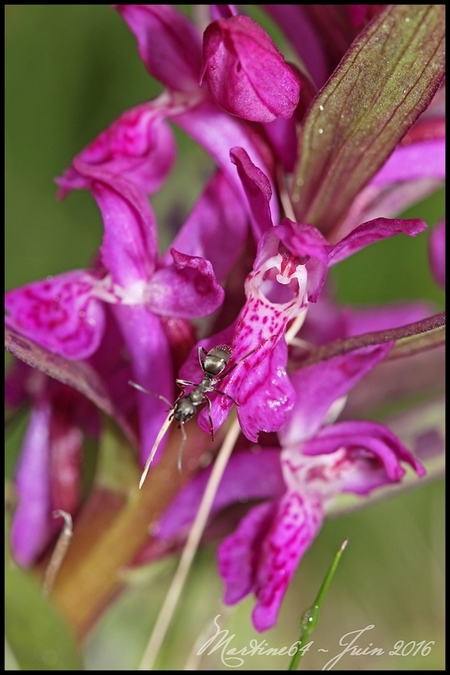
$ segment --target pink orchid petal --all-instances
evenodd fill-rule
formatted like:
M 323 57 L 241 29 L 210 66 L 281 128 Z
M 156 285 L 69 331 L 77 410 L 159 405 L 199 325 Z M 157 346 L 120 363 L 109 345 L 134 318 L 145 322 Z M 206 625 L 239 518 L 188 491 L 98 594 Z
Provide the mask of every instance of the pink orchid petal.
M 431 233 L 429 243 L 429 254 L 431 270 L 436 281 L 440 286 L 445 287 L 445 242 L 446 238 L 445 227 L 445 220 L 441 220 L 434 228 Z
M 290 379 L 285 371 L 287 360 L 287 344 L 283 341 L 279 341 L 276 345 L 263 359 L 262 353 L 258 354 L 258 362 L 255 366 L 251 361 L 243 368 L 242 381 L 238 396 L 239 404 L 237 411 L 240 426 L 245 436 L 256 442 L 259 432 L 268 432 L 277 431 L 284 422 L 294 403 L 295 395 Z M 244 374 L 247 367 L 247 375 Z
M 211 22 L 217 20 L 229 18 L 232 16 L 236 16 L 238 13 L 237 9 L 235 5 L 215 5 L 217 4 L 209 6 Z
M 224 291 L 221 285 L 217 282 L 211 263 L 203 258 L 187 255 L 172 248 L 170 250 L 174 263 L 169 267 L 161 268 L 155 272 L 149 284 L 149 299 L 148 306 L 156 313 L 171 315 L 184 318 L 201 317 L 212 313 L 222 304 L 224 296 Z
M 137 392 L 127 383 L 128 398 L 137 396 L 141 441 L 140 445 L 141 455 L 141 463 L 144 464 L 167 414 L 168 404 L 158 397 L 163 396 L 169 400 L 173 400 L 174 376 L 168 342 L 158 317 L 142 305 L 132 306 L 117 304 L 112 306 L 114 315 L 118 323 L 130 355 L 133 369 L 132 380 L 152 393 L 150 394 Z M 164 439 L 156 456 L 156 461 L 163 450 L 165 441 Z
M 180 12 L 168 5 L 116 5 L 115 7 L 136 37 L 140 56 L 150 74 L 170 89 L 184 92 L 197 91 L 201 64 L 201 41 L 199 35 L 189 20 Z
M 342 396 L 348 393 L 355 384 L 379 362 L 383 359 L 393 346 L 392 342 L 379 345 L 366 347 L 333 358 L 293 372 L 290 376 L 292 384 L 296 392 L 296 401 L 286 423 L 279 431 L 280 442 L 284 446 L 294 446 L 309 438 L 313 437 L 321 427 L 332 404 Z
M 300 450 L 292 447 L 286 448 L 282 452 L 284 472 L 290 474 L 288 482 L 292 489 L 302 490 L 307 489 L 311 490 L 315 489 L 322 497 L 323 502 L 328 509 L 339 494 L 348 492 L 362 496 L 367 495 L 375 489 L 400 481 L 404 474 L 404 470 L 394 457 L 390 457 L 391 469 L 391 476 L 386 470 L 385 464 L 373 451 L 384 452 L 383 444 L 376 439 L 371 439 L 363 446 L 359 446 L 360 438 L 346 439 L 347 445 L 339 445 L 339 441 L 332 443 L 329 438 L 321 444 L 320 433 L 314 439 L 314 447 L 319 451 L 312 457 L 305 457 L 304 450 L 309 450 L 309 441 L 305 441 Z M 317 449 L 321 446 L 329 450 L 328 454 L 322 453 Z
M 231 344 L 234 363 L 239 362 L 220 387 L 230 398 L 218 395 L 212 402 L 211 417 L 214 429 L 218 428 L 227 417 L 233 400 L 239 404 L 238 413 L 242 428 L 249 439 L 256 442 L 259 430 L 273 431 L 279 428 L 293 404 L 293 391 L 285 370 L 287 355 L 284 339 L 286 327 L 290 320 L 305 312 L 307 306 L 306 291 L 306 269 L 284 251 L 268 258 L 276 249 L 278 240 L 272 228 L 261 240 L 254 271 L 248 275 L 245 286 L 247 300 L 237 320 Z M 199 416 L 199 424 L 205 431 L 205 412 Z M 278 348 L 276 353 L 271 354 L 280 341 L 285 345 Z M 264 414 L 264 405 L 270 409 L 271 415 Z
M 84 436 L 80 427 L 75 424 L 75 409 L 81 398 L 76 392 L 57 383 L 58 397 L 52 401 L 53 407 L 49 431 L 49 443 L 50 447 L 49 470 L 52 508 L 63 510 L 71 514 L 75 512 L 80 503 L 81 493 L 82 460 Z M 52 382 L 48 385 L 51 389 Z
M 11 540 L 14 557 L 19 564 L 26 567 L 32 564 L 48 542 L 49 537 L 52 532 L 51 519 L 49 459 L 49 433 L 51 417 L 51 408 L 48 400 L 43 400 L 32 408 L 29 422 L 23 443 L 21 455 L 15 477 L 15 484 L 18 497 L 18 504 L 13 517 L 11 533 Z
M 21 288 L 8 291 L 5 296 L 5 306 L 7 313 L 5 324 L 52 352 L 59 354 L 69 359 L 85 359 L 96 351 L 102 338 L 104 327 L 104 313 L 102 305 L 95 297 L 98 280 L 87 272 L 81 271 L 74 271 L 29 284 Z
M 397 147 L 380 170 L 371 181 L 370 185 L 376 185 L 392 184 L 396 182 L 411 181 L 427 177 L 432 177 L 445 180 L 445 139 L 436 139 Z
M 294 391 L 285 369 L 287 358 L 287 349 L 284 341 L 280 341 L 274 346 L 275 340 L 270 338 L 255 346 L 254 350 L 245 351 L 236 340 L 236 349 L 231 348 L 231 359 L 216 387 L 217 393 L 208 394 L 211 404 L 211 419 L 214 432 L 218 429 L 227 418 L 234 402 L 238 403 L 237 411 L 240 425 L 247 438 L 256 439 L 260 431 L 275 431 L 285 421 L 287 412 L 291 409 Z M 181 378 L 195 382 L 199 382 L 202 376 L 198 363 L 198 345 L 196 345 L 180 372 Z M 233 344 L 233 326 L 224 331 L 200 342 L 207 351 L 220 344 Z M 205 433 L 210 434 L 210 422 L 206 407 L 199 411 L 198 424 Z M 271 409 L 271 416 L 267 415 L 267 409 Z M 237 366 L 235 364 L 242 359 Z
M 146 194 L 152 194 L 160 188 L 174 162 L 176 150 L 172 132 L 163 119 L 164 106 L 157 101 L 138 106 L 125 112 L 83 150 L 75 158 L 85 164 L 96 166 L 111 174 L 119 175 L 133 183 Z M 63 199 L 72 189 L 85 189 L 90 187 L 90 179 L 78 171 L 73 163 L 56 182 L 59 186 L 58 198 Z
M 308 11 L 303 5 L 263 5 L 263 9 L 276 21 L 299 55 L 317 86 L 322 86 L 331 72 L 327 59 L 327 55 L 321 40 L 321 31 L 317 32 L 313 22 L 308 16 Z
M 321 498 L 313 493 L 300 494 L 296 492 L 287 492 L 285 496 L 279 501 L 275 520 L 268 535 L 264 539 L 262 545 L 261 558 L 257 573 L 255 594 L 257 599 L 256 605 L 252 613 L 253 624 L 257 630 L 261 632 L 271 628 L 275 625 L 280 607 L 288 585 L 303 555 L 314 540 L 323 522 L 323 512 Z
M 264 233 L 273 226 L 270 210 L 270 201 L 272 194 L 270 182 L 265 174 L 257 167 L 253 164 L 244 148 L 235 147 L 230 150 L 231 161 L 235 164 L 249 203 L 250 210 L 252 217 L 252 224 L 256 242 L 258 242 Z
M 279 116 L 287 118 L 292 116 L 299 100 L 300 84 L 298 79 L 268 35 L 256 22 L 243 14 L 210 23 L 204 34 L 202 79 L 206 78 L 210 93 L 214 101 L 228 112 L 247 120 L 259 122 L 269 122 Z
M 378 218 L 365 223 L 356 228 L 348 235 L 332 248 L 329 255 L 329 264 L 333 265 L 348 257 L 366 246 L 383 239 L 399 234 L 406 234 L 410 236 L 415 236 L 425 230 L 427 226 L 421 219 L 394 219 Z
M 399 462 L 404 462 L 410 465 L 421 478 L 426 473 L 423 466 L 387 427 L 379 423 L 367 421 L 350 421 L 348 422 L 341 422 L 322 428 L 316 435 L 305 442 L 302 447 L 303 455 L 319 455 L 328 454 L 344 448 L 351 462 L 356 462 L 360 457 L 368 468 L 368 473 L 382 463 L 386 476 L 385 482 L 399 482 L 405 473 Z M 343 487 L 344 491 L 357 491 L 364 495 L 371 487 L 366 488 L 363 484 L 360 492 L 353 486 Z
M 229 460 L 216 495 L 210 513 L 210 517 L 234 503 L 244 503 L 251 500 L 277 498 L 283 494 L 285 486 L 281 470 L 279 449 L 265 449 L 257 454 L 251 451 L 245 451 L 234 453 Z M 178 494 L 160 521 L 156 535 L 160 539 L 165 539 L 183 536 L 195 518 L 208 481 L 212 470 L 212 466 L 194 477 Z
M 225 173 L 230 182 L 240 196 L 245 200 L 245 195 L 241 181 L 234 166 L 230 163 L 230 149 L 236 147 L 243 148 L 247 153 L 252 163 L 264 172 L 271 182 L 272 194 L 270 201 L 270 208 L 273 222 L 278 222 L 279 216 L 279 208 L 270 169 L 264 154 L 259 148 L 251 129 L 235 118 L 218 109 L 212 102 L 204 100 L 191 109 L 187 109 L 179 113 L 174 113 L 172 119 L 207 151 Z M 216 133 L 219 128 L 221 133 Z
M 175 250 L 189 255 L 205 258 L 211 262 L 217 279 L 222 279 L 229 273 L 241 251 L 247 231 L 247 210 L 238 198 L 228 179 L 221 170 L 217 170 L 211 179 L 187 220 L 174 240 L 172 246 Z M 173 260 L 169 250 L 163 257 L 164 265 L 171 265 Z
M 230 605 L 236 603 L 254 590 L 255 571 L 254 565 L 259 555 L 259 545 L 263 536 L 268 530 L 273 519 L 275 510 L 274 504 L 269 502 L 255 507 L 241 520 L 237 529 L 221 543 L 218 549 L 218 569 L 225 583 L 225 591 L 224 602 Z
M 80 504 L 81 489 L 82 455 L 84 437 L 83 430 L 87 430 L 94 437 L 99 437 L 99 422 L 97 410 L 88 401 L 72 388 L 29 368 L 27 376 L 31 411 L 30 418 L 23 442 L 15 479 L 16 490 L 19 502 L 13 518 L 12 531 L 12 546 L 17 562 L 28 567 L 39 557 L 61 526 L 52 516 L 53 510 L 60 509 L 74 515 Z
M 317 302 L 309 304 L 306 318 L 301 330 L 299 337 L 309 343 L 319 346 L 338 339 L 342 339 L 347 336 L 347 316 L 348 310 L 335 303 L 331 295 L 329 286 L 325 284 Z
M 100 250 L 103 264 L 111 275 L 114 282 L 123 288 L 131 291 L 136 284 L 137 301 L 141 301 L 142 282 L 147 282 L 151 277 L 155 268 L 158 249 L 155 217 L 145 196 L 126 180 L 119 176 L 113 176 L 96 167 L 90 167 L 76 160 L 74 164 L 77 170 L 91 180 L 91 192 L 96 200 L 104 221 L 104 235 Z
M 398 183 L 393 186 L 389 184 L 375 186 L 370 184 L 361 190 L 355 199 L 346 216 L 334 233 L 334 241 L 340 241 L 363 222 L 368 222 L 381 217 L 395 217 L 413 205 L 421 201 L 440 188 L 442 184 L 438 179 L 425 177 L 421 179 L 402 183 Z
M 281 603 L 288 585 L 301 558 L 315 537 L 323 519 L 321 501 L 314 495 L 302 496 L 295 492 L 288 492 L 285 496 L 276 502 L 261 505 L 254 508 L 241 521 L 237 530 L 223 541 L 218 550 L 218 559 L 219 571 L 225 582 L 226 588 L 224 601 L 228 604 L 234 604 L 251 592 L 255 593 L 257 600 L 252 616 L 255 628 L 259 631 L 267 630 L 275 624 Z
M 294 169 L 298 154 L 297 134 L 296 127 L 295 116 L 287 120 L 280 116 L 271 122 L 264 125 L 265 131 L 270 141 L 272 147 L 278 159 L 281 163 L 287 173 L 292 173 Z M 305 92 L 302 89 L 302 94 Z

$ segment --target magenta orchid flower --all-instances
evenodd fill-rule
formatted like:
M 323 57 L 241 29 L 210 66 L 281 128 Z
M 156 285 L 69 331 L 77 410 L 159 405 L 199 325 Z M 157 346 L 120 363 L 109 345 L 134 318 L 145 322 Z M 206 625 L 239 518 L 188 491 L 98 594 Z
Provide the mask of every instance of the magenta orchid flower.
M 104 333 L 104 302 L 111 306 L 133 363 L 133 378 L 144 385 L 150 382 L 157 393 L 171 397 L 173 378 L 168 341 L 158 316 L 192 317 L 209 315 L 222 303 L 223 291 L 216 279 L 210 262 L 198 256 L 192 256 L 172 248 L 162 266 L 158 260 L 155 219 L 149 205 L 141 194 L 125 180 L 77 163 L 78 172 L 90 181 L 91 191 L 100 208 L 105 226 L 105 232 L 101 250 L 101 269 L 71 272 L 6 293 L 7 325 L 51 351 L 70 359 L 84 359 L 95 353 Z M 139 408 L 143 438 L 143 460 L 147 455 L 164 417 L 164 402 L 150 400 L 142 394 Z M 165 368 L 158 367 L 161 362 L 166 364 Z
M 176 155 L 176 147 L 170 128 L 164 120 L 164 106 L 144 104 L 125 113 L 78 155 L 78 159 L 85 164 L 100 167 L 109 174 L 126 175 L 131 182 L 145 193 L 152 194 L 160 188 L 172 166 Z M 90 180 L 72 165 L 61 178 L 55 179 L 59 186 L 58 197 L 63 198 L 73 189 L 89 188 Z
M 81 470 L 83 442 L 86 434 L 98 439 L 100 435 L 100 420 L 98 412 L 90 402 L 72 389 L 30 368 L 23 361 L 16 361 L 7 377 L 5 385 L 5 399 L 11 410 L 31 400 L 31 412 L 15 477 L 15 483 L 18 501 L 11 527 L 11 543 L 17 563 L 26 567 L 32 564 L 60 528 L 52 516 L 53 510 L 60 509 L 70 513 L 76 513 L 81 501 Z
M 247 16 L 242 15 L 214 21 L 205 30 L 203 46 L 203 66 L 201 81 L 205 78 L 213 100 L 230 113 L 251 121 L 262 122 L 270 122 L 281 116 L 287 119 L 291 118 L 299 100 L 300 84 L 295 74 L 285 63 L 284 58 L 265 31 L 255 22 Z M 276 81 L 277 87 L 272 86 Z
M 12 546 L 16 560 L 23 566 L 29 566 L 41 555 L 60 528 L 51 513 L 56 510 L 63 510 L 75 516 L 82 503 L 81 483 L 82 479 L 83 447 L 87 437 L 98 440 L 101 436 L 101 419 L 97 407 L 85 396 L 70 386 L 52 378 L 16 359 L 7 374 L 5 384 L 5 401 L 12 414 L 27 402 L 30 407 L 30 417 L 21 450 L 20 458 L 15 475 L 15 488 L 18 500 L 11 527 Z M 129 395 L 128 382 L 132 375 L 132 370 L 125 351 L 123 338 L 108 306 L 104 310 L 105 327 L 103 337 L 97 351 L 83 361 L 82 365 L 88 366 L 93 387 L 100 386 L 111 399 L 114 415 L 118 423 L 123 425 L 131 438 L 138 435 L 130 421 L 135 408 L 135 398 Z M 63 370 L 69 369 L 63 364 Z
M 205 148 L 225 173 L 238 195 L 242 195 L 242 188 L 229 162 L 229 149 L 234 146 L 244 147 L 255 164 L 270 176 L 270 162 L 264 158 L 268 151 L 260 133 L 259 141 L 245 120 L 270 121 L 280 116 L 292 117 L 298 102 L 300 85 L 298 79 L 266 33 L 248 17 L 230 16 L 210 23 L 210 33 L 205 35 L 203 73 L 201 36 L 189 20 L 172 7 L 164 5 L 116 5 L 117 9 L 136 37 L 141 58 L 150 74 L 163 83 L 166 89 L 158 99 L 126 112 L 77 157 L 82 162 L 126 177 L 149 193 L 153 192 L 171 167 L 174 157 L 173 140 L 165 120 L 171 119 Z M 58 181 L 61 198 L 71 190 L 88 186 L 85 177 L 79 175 L 75 162 Z M 233 53 L 224 70 L 218 72 L 213 60 L 223 61 L 221 55 L 224 44 L 226 53 Z M 227 80 L 228 104 L 219 92 L 221 80 Z M 270 203 L 274 218 L 278 217 L 278 207 L 274 197 Z M 236 74 L 231 88 L 229 74 L 231 70 Z M 264 68 L 261 70 L 261 49 L 264 55 Z M 200 82 L 202 78 L 208 83 L 208 88 Z M 286 140 L 280 143 L 285 148 Z M 161 165 L 161 171 L 154 170 Z
M 191 255 L 172 248 L 161 263 L 158 257 L 155 220 L 147 201 L 126 180 L 77 164 L 78 171 L 88 180 L 103 216 L 105 231 L 100 254 L 100 264 L 93 269 L 70 272 L 8 292 L 5 297 L 6 325 L 32 340 L 49 351 L 71 360 L 84 360 L 100 362 L 100 354 L 128 352 L 132 362 L 127 378 L 121 380 L 122 390 L 129 390 L 128 379 L 150 386 L 159 394 L 171 397 L 174 378 L 164 317 L 184 318 L 209 314 L 219 306 L 223 298 L 223 291 L 216 279 L 211 263 L 198 255 Z M 36 444 L 24 442 L 24 454 L 17 476 L 17 488 L 21 505 L 16 514 L 12 532 L 27 532 L 31 526 L 36 536 L 27 540 L 26 551 L 21 554 L 21 543 L 25 538 L 14 535 L 15 549 L 20 560 L 30 563 L 54 531 L 51 515 L 52 507 L 61 508 L 49 500 L 50 488 L 56 481 L 39 481 L 47 490 L 38 494 L 29 489 L 27 477 L 36 476 L 36 472 L 27 473 L 27 468 L 39 462 L 44 477 L 51 456 L 57 463 L 58 448 L 62 450 L 65 444 L 53 445 L 40 434 L 43 444 L 40 451 Z M 167 404 L 144 394 L 137 394 L 141 441 L 141 462 L 145 462 L 165 415 Z M 43 394 L 37 402 L 30 424 L 29 435 L 33 438 L 34 430 L 61 416 L 54 408 L 53 399 Z M 206 197 L 201 198 L 192 219 L 199 224 L 208 216 L 210 236 L 214 226 L 221 222 L 221 200 L 213 209 L 207 192 Z M 213 185 L 222 192 L 224 200 L 229 197 L 225 181 L 216 175 Z M 238 208 L 231 209 L 239 231 L 245 232 Z M 106 331 L 107 311 L 111 310 L 115 329 Z M 119 408 L 129 415 L 128 397 L 119 401 Z M 219 264 L 220 272 L 225 275 L 233 257 Z M 26 518 L 42 514 L 40 529 Z M 110 395 L 117 399 L 116 386 L 108 375 Z M 196 252 L 202 252 L 202 241 L 197 237 Z M 107 373 L 102 364 L 99 371 L 104 378 Z
M 234 148 L 231 153 L 244 185 L 253 217 L 265 231 L 260 240 L 252 272 L 248 275 L 245 286 L 246 302 L 233 326 L 198 343 L 207 350 L 217 345 L 227 343 L 231 345 L 234 367 L 221 389 L 227 396 L 212 396 L 211 409 L 200 413 L 199 424 L 207 434 L 211 423 L 214 430 L 220 427 L 227 417 L 234 402 L 238 404 L 237 412 L 241 428 L 248 439 L 256 442 L 260 431 L 271 432 L 279 429 L 293 405 L 295 394 L 286 372 L 287 354 L 285 335 L 288 323 L 301 315 L 305 317 L 308 304 L 317 302 L 329 267 L 373 242 L 401 233 L 415 236 L 427 227 L 421 220 L 390 220 L 380 218 L 361 225 L 336 245 L 330 245 L 315 227 L 292 222 L 286 218 L 277 226 L 273 226 L 269 210 L 270 186 L 262 178 L 261 172 L 253 166 L 243 150 Z M 182 370 L 182 377 L 195 382 L 199 377 L 196 347 L 192 352 L 190 360 Z M 267 406 L 272 412 L 267 417 Z
M 407 463 L 421 476 L 425 475 L 423 467 L 392 433 L 380 423 L 362 421 L 330 423 L 334 417 L 333 406 L 377 363 L 383 359 L 392 347 L 392 342 L 381 346 L 364 348 L 297 371 L 290 376 L 297 396 L 287 420 L 278 433 L 281 451 L 274 448 L 263 448 L 258 456 L 247 450 L 240 451 L 230 459 L 212 509 L 212 515 L 233 503 L 257 499 L 263 501 L 244 516 L 234 533 L 225 538 L 218 550 L 218 565 L 225 584 L 225 603 L 235 604 L 252 592 L 257 599 L 252 618 L 257 631 L 267 630 L 275 624 L 281 603 L 292 576 L 303 555 L 318 533 L 328 510 L 338 495 L 347 492 L 365 496 L 377 488 L 401 481 L 405 471 L 401 464 Z M 157 535 L 159 539 L 181 538 L 194 517 L 209 473 L 208 469 L 183 490 L 160 521 Z

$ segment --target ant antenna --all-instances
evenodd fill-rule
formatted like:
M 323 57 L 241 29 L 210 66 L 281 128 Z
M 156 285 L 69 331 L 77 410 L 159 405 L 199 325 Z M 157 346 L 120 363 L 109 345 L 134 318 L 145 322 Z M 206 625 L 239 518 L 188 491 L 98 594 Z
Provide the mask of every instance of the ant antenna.
M 129 380 L 128 383 L 130 385 L 141 392 L 155 397 L 158 398 L 166 403 L 171 407 L 172 407 L 172 403 L 164 396 L 159 394 L 154 393 L 146 389 L 133 381 Z
M 162 400 L 170 406 L 169 414 L 170 422 L 167 417 L 163 424 L 147 461 L 140 481 L 139 487 L 140 489 L 145 479 L 156 452 L 157 446 L 161 440 L 170 423 L 173 419 L 173 406 L 167 398 L 161 395 L 151 392 L 140 385 L 132 381 L 128 381 L 129 384 L 143 393 L 151 395 Z M 179 474 L 182 475 L 182 455 L 185 443 L 187 440 L 187 435 L 184 426 L 184 422 L 180 421 L 179 427 L 182 434 L 182 441 L 178 453 L 177 465 Z

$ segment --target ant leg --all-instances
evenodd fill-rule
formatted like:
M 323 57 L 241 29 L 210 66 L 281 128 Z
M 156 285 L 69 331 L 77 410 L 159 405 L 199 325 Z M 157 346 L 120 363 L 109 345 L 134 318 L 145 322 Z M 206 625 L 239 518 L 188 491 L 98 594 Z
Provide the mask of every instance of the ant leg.
M 211 402 L 209 398 L 205 395 L 204 394 L 204 398 L 207 404 L 207 412 L 209 421 L 210 429 L 211 439 L 214 443 L 214 433 L 213 424 L 211 416 Z
M 179 379 L 176 379 L 176 383 L 179 388 L 181 389 L 181 393 L 178 396 L 173 405 L 175 406 L 178 401 L 186 395 L 185 387 L 187 386 L 191 386 L 195 387 L 197 385 L 196 384 L 190 381 L 183 380 Z
M 217 389 L 214 389 L 214 393 L 216 393 L 225 397 L 232 401 L 236 406 L 237 406 L 241 405 L 234 399 L 225 392 L 221 391 Z
M 187 386 L 193 386 L 193 387 L 197 386 L 196 383 L 193 382 L 180 379 L 176 379 L 176 384 L 181 388 L 183 388 Z
M 201 354 L 203 353 L 204 358 L 206 356 L 208 352 L 207 351 L 203 346 L 199 346 L 198 349 L 198 357 L 200 366 L 203 372 L 204 372 L 204 361 L 202 361 Z

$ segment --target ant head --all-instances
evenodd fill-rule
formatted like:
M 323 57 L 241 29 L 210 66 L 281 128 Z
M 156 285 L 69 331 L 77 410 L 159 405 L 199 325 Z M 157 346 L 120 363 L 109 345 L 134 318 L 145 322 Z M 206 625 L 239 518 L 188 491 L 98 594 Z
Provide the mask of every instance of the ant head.
M 230 347 L 226 345 L 219 345 L 206 353 L 202 366 L 204 373 L 210 376 L 216 376 L 222 373 L 230 359 L 232 351 Z

